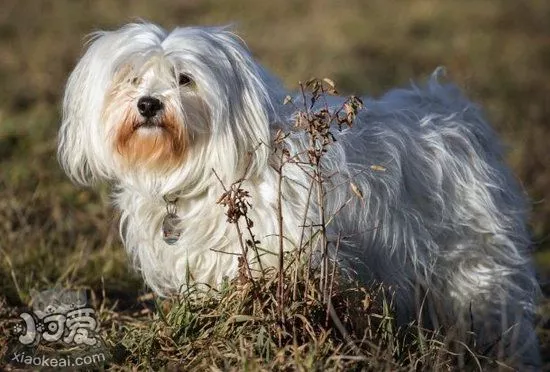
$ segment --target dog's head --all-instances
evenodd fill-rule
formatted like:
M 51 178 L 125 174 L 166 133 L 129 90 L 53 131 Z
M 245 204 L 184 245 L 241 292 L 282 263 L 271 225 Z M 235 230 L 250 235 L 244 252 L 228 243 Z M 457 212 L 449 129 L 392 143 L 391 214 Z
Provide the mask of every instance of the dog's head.
M 179 183 L 196 182 L 213 168 L 234 175 L 243 170 L 246 154 L 254 150 L 254 160 L 245 166 L 251 171 L 267 162 L 268 148 L 258 149 L 258 144 L 269 142 L 269 124 L 275 112 L 273 105 L 280 97 L 279 86 L 254 60 L 241 40 L 225 28 L 206 28 L 200 27 L 178 28 L 169 33 L 153 24 L 130 24 L 118 30 L 94 34 L 87 50 L 70 76 L 67 84 L 63 105 L 63 120 L 60 132 L 58 153 L 62 166 L 73 180 L 87 185 L 98 179 L 121 179 L 125 177 L 176 177 Z

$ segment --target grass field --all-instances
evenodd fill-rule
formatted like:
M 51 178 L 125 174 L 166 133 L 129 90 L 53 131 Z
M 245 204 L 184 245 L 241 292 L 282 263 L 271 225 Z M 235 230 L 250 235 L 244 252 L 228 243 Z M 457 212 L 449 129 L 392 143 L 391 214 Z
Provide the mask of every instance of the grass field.
M 109 192 L 106 186 L 97 191 L 79 188 L 70 183 L 59 168 L 55 155 L 61 96 L 66 79 L 82 51 L 84 36 L 94 30 L 113 27 L 141 18 L 160 23 L 168 28 L 178 25 L 221 25 L 233 23 L 237 33 L 244 38 L 255 56 L 291 88 L 313 76 L 333 78 L 344 93 L 377 95 L 391 87 L 426 78 L 438 65 L 446 66 L 450 77 L 485 108 L 486 114 L 509 147 L 508 159 L 533 202 L 532 229 L 537 248 L 535 256 L 543 288 L 550 295 L 550 155 L 548 143 L 550 139 L 550 3 L 546 0 L 467 0 L 461 1 L 409 0 L 305 0 L 269 1 L 247 0 L 161 0 L 157 1 L 103 0 L 3 0 L 0 6 L 0 324 L 12 318 L 19 307 L 29 303 L 31 289 L 44 289 L 58 285 L 89 288 L 108 312 L 112 335 L 121 335 L 125 329 L 140 337 L 160 331 L 151 322 L 159 313 L 137 297 L 147 292 L 140 279 L 130 268 L 118 237 L 116 212 L 109 207 Z M 540 332 L 547 365 L 550 370 L 550 303 L 542 299 Z M 121 368 L 147 365 L 147 358 L 127 358 Z M 1 326 L 0 351 L 7 340 L 7 326 Z M 263 368 L 261 364 L 250 364 L 248 370 Z

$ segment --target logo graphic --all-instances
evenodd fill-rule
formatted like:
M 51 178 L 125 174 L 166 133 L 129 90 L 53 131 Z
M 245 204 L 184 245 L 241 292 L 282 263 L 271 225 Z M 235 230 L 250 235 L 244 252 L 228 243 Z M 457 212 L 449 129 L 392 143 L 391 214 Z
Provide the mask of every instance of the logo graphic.
M 15 338 L 11 343 L 5 358 L 7 363 L 29 368 L 44 367 L 88 367 L 99 366 L 107 361 L 109 354 L 105 344 L 99 335 L 99 324 L 96 318 L 94 309 L 87 304 L 86 292 L 82 290 L 55 289 L 38 292 L 31 292 L 32 302 L 32 311 L 20 313 L 20 321 L 14 325 L 13 330 Z

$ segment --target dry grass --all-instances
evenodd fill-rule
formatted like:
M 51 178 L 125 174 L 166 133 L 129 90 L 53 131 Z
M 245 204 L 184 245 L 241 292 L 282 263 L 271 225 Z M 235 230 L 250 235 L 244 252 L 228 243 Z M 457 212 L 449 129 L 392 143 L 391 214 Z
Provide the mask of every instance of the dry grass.
M 426 77 L 438 65 L 446 65 L 452 78 L 485 107 L 487 114 L 510 146 L 509 160 L 535 202 L 532 222 L 535 238 L 541 247 L 537 256 L 543 279 L 550 273 L 550 202 L 550 156 L 546 149 L 550 134 L 550 6 L 546 0 L 456 1 L 419 0 L 415 1 L 351 0 L 343 3 L 326 0 L 263 2 L 249 0 L 207 1 L 146 1 L 4 0 L 0 6 L 0 219 L 0 299 L 5 308 L 0 311 L 1 324 L 11 319 L 14 311 L 28 302 L 30 288 L 43 289 L 57 284 L 89 288 L 96 296 L 95 307 L 101 308 L 104 336 L 120 352 L 116 364 L 124 370 L 136 365 L 155 367 L 181 361 L 197 366 L 212 360 L 221 370 L 230 365 L 238 369 L 301 368 L 347 368 L 351 364 L 368 367 L 363 360 L 348 360 L 340 356 L 353 355 L 341 336 L 331 324 L 315 322 L 314 335 L 305 332 L 298 341 L 293 338 L 294 323 L 285 325 L 286 339 L 275 337 L 278 324 L 273 301 L 261 306 L 266 297 L 254 297 L 249 286 L 230 289 L 211 303 L 192 303 L 183 298 L 159 304 L 137 300 L 145 292 L 140 280 L 129 268 L 117 235 L 115 212 L 108 207 L 108 190 L 93 191 L 74 188 L 62 174 L 54 157 L 59 115 L 59 101 L 67 75 L 82 51 L 83 36 L 95 29 L 115 26 L 140 17 L 167 25 L 234 23 L 257 57 L 289 85 L 312 76 L 332 76 L 344 92 L 377 94 L 393 86 Z M 426 367 L 436 362 L 431 352 L 422 360 L 422 348 L 391 331 L 370 337 L 363 353 L 392 369 L 420 361 Z M 317 303 L 302 299 L 286 318 L 305 313 L 309 323 L 319 318 L 311 314 Z M 550 366 L 550 324 L 541 324 L 541 340 Z M 275 285 L 266 279 L 264 296 L 277 296 Z M 376 307 L 365 310 L 365 316 L 372 313 L 388 317 Z M 540 308 L 546 320 L 550 312 L 547 301 Z M 427 337 L 435 351 L 437 338 Z M 209 349 L 196 348 L 208 342 Z
M 332 320 L 327 321 L 325 304 L 320 300 L 322 294 L 318 289 L 318 277 L 308 282 L 300 278 L 299 295 L 280 314 L 278 296 L 278 276 L 273 270 L 255 282 L 230 283 L 218 294 L 209 293 L 200 299 L 184 296 L 156 304 L 156 311 L 125 316 L 117 312 L 103 311 L 102 324 L 110 329 L 105 338 L 120 340 L 114 347 L 114 369 L 126 369 L 129 365 L 156 370 L 162 367 L 190 370 L 247 370 L 251 371 L 294 370 L 411 370 L 415 366 L 432 370 L 450 370 L 455 363 L 455 356 L 446 350 L 444 342 L 428 332 L 412 335 L 394 326 L 389 303 L 382 295 L 384 291 L 369 292 L 363 289 L 351 287 L 335 291 L 333 295 L 336 309 L 347 329 L 353 330 L 353 337 L 344 337 Z M 351 319 L 362 319 L 362 324 L 353 323 Z M 290 284 L 294 278 L 286 276 L 285 280 Z

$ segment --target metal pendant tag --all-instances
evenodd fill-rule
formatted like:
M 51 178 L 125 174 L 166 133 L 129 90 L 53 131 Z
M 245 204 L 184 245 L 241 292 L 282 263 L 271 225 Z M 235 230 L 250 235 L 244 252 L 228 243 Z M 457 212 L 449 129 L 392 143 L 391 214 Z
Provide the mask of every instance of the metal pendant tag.
M 180 220 L 176 213 L 168 213 L 163 220 L 162 227 L 163 239 L 167 244 L 172 245 L 176 243 L 179 239 L 183 230 L 180 227 Z

